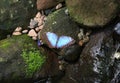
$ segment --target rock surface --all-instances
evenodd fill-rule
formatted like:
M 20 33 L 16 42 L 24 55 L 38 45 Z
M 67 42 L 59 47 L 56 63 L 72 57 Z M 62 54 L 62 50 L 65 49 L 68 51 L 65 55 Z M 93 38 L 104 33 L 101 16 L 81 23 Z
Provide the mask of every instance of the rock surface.
M 30 18 L 34 16 L 32 15 L 35 15 L 36 11 L 35 6 L 36 1 L 34 0 L 1 0 L 0 3 L 0 29 L 5 29 L 9 30 L 8 29 L 10 30 L 16 28 L 17 26 L 21 26 L 23 27 L 27 26 Z
M 77 22 L 84 25 L 92 27 L 95 26 L 93 27 L 98 26 L 103 26 L 110 22 L 112 20 L 116 17 L 118 12 L 120 12 L 120 11 L 119 7 L 120 3 L 117 2 L 120 0 L 89 0 L 91 1 L 87 0 L 66 0 L 66 4 L 69 11 L 71 17 Z
M 119 60 L 114 60 L 116 59 L 112 58 L 115 52 L 116 48 L 117 47 L 113 44 L 113 40 L 111 36 L 112 33 L 111 30 L 105 30 L 105 31 L 94 33 L 96 34 L 91 35 L 90 40 L 86 45 L 81 54 L 80 58 L 78 62 L 74 64 L 68 65 L 66 73 L 66 77 L 67 77 L 73 81 L 75 81 L 72 83 L 96 83 L 94 82 L 101 83 L 119 83 L 120 81 L 118 78 L 120 77 L 119 74 L 120 76 L 120 65 Z M 64 83 L 64 80 L 63 79 L 61 83 Z M 66 82 L 65 83 L 66 83 L 70 82 L 68 81 Z
M 3 40 L 0 41 L 0 82 L 3 83 L 25 83 L 27 82 L 32 83 L 31 81 L 33 80 L 33 76 L 35 73 L 36 72 L 40 70 L 42 65 L 42 63 L 44 63 L 45 59 L 43 54 L 42 56 L 38 49 L 35 43 L 32 39 L 25 35 L 21 35 L 23 36 L 17 36 L 13 37 Z
M 63 0 L 37 0 L 37 9 L 40 10 L 47 9 L 55 6 L 59 3 L 65 1 Z
M 73 38 L 75 41 L 76 39 L 76 43 L 78 40 L 78 36 L 77 36 L 79 32 L 79 28 L 75 22 L 71 21 L 71 20 L 68 15 L 65 14 L 65 8 L 58 10 L 57 11 L 53 13 L 48 16 L 44 26 L 39 35 L 41 36 L 41 38 L 45 44 L 47 42 L 45 37 L 43 36 L 47 33 L 45 32 L 52 32 L 58 35 L 58 37 L 63 36 L 69 36 Z

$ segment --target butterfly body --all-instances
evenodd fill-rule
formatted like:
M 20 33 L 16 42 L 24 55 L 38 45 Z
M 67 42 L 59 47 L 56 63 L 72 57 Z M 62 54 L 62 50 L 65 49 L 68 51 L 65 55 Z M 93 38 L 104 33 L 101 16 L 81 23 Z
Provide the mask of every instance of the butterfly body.
M 48 32 L 44 35 L 46 35 L 48 43 L 48 46 L 51 48 L 62 48 L 68 45 L 70 45 L 74 43 L 76 41 L 74 39 L 68 36 L 58 36 L 54 33 L 50 32 Z

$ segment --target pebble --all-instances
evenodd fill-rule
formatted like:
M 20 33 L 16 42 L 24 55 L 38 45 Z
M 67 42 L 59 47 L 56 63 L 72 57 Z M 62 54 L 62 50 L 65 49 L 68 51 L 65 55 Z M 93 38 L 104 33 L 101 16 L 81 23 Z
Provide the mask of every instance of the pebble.
M 43 20 L 44 22 L 44 18 L 47 16 L 43 15 L 41 17 L 42 22 Z
M 15 32 L 20 32 L 22 29 L 22 27 L 17 27 L 15 30 Z
M 31 19 L 29 28 L 32 28 L 30 29 L 35 28 L 38 24 L 38 22 L 36 21 L 37 20 Z
M 39 27 L 36 27 L 35 30 L 37 32 L 41 31 L 40 30 Z
M 32 37 L 33 40 L 37 40 L 37 37 L 35 36 Z
M 37 37 L 37 34 L 34 29 L 32 29 L 28 32 L 28 36 L 33 37 Z
M 28 30 L 23 30 L 22 33 L 24 34 L 28 33 Z
M 59 65 L 59 70 L 63 70 L 64 69 L 63 65 Z
M 43 15 L 39 12 L 38 12 L 35 17 L 38 18 L 39 18 Z
M 43 21 L 41 20 L 38 21 L 38 26 L 41 26 L 43 23 Z
M 41 21 L 41 18 L 39 18 L 35 17 L 34 20 L 38 22 Z
M 41 31 L 39 31 L 38 34 L 38 39 L 41 39 L 40 35 Z
M 39 27 L 40 30 L 43 29 L 44 25 L 42 25 L 40 26 Z
M 62 6 L 62 4 L 60 3 L 56 6 L 55 10 L 56 8 L 56 10 L 61 8 Z
M 81 39 L 79 42 L 79 46 L 83 46 L 84 43 Z
M 12 35 L 21 35 L 23 33 L 19 32 L 13 32 Z

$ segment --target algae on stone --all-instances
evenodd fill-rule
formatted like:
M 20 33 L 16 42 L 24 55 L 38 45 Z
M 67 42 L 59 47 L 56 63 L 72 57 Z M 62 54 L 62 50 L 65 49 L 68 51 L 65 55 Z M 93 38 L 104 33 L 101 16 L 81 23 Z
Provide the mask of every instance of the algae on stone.
M 38 49 L 36 42 L 31 39 L 31 38 L 26 35 L 23 35 L 19 36 L 14 36 L 0 41 L 0 83 L 8 83 L 9 80 L 9 83 L 14 83 L 12 82 L 17 83 L 18 81 L 25 80 L 31 78 L 33 78 L 32 75 L 35 75 L 33 74 L 40 70 L 41 65 L 43 64 L 45 60 L 44 55 L 42 55 Z M 21 56 L 21 54 L 23 54 L 26 56 Z M 27 64 L 26 62 L 27 60 Z M 22 81 L 21 83 L 23 83 Z M 26 50 L 28 51 L 25 51 Z
M 36 70 L 40 69 L 45 61 L 45 56 L 40 53 L 39 50 L 38 50 L 34 48 L 30 48 L 30 50 L 24 49 L 23 50 L 22 54 L 21 55 L 23 58 L 26 64 L 26 73 L 27 75 L 25 76 L 31 77 Z

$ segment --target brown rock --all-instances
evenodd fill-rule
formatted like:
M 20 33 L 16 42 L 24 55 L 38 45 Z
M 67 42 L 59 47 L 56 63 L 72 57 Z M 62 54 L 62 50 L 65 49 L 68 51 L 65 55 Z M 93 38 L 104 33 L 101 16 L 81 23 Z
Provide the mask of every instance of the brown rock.
M 56 6 L 59 2 L 63 2 L 65 0 L 37 0 L 37 9 L 40 10 L 46 9 Z
M 22 27 L 17 27 L 15 30 L 15 32 L 18 32 L 22 30 Z
M 13 35 L 21 35 L 21 32 L 13 32 L 12 36 Z
M 28 34 L 28 36 L 32 37 L 36 37 L 37 35 L 37 34 L 34 29 L 31 29 Z

